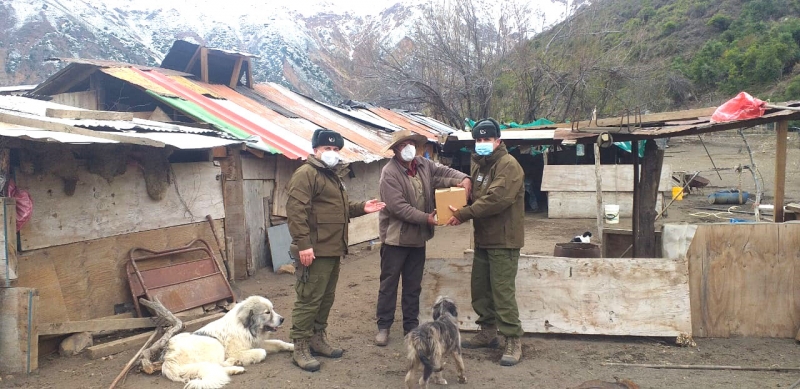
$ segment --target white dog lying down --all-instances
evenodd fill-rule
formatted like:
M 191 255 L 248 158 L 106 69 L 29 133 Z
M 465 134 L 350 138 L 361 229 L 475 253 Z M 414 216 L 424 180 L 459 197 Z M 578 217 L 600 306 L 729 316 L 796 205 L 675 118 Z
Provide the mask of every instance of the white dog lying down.
M 205 389 L 220 388 L 230 382 L 230 375 L 244 373 L 244 366 L 261 362 L 266 358 L 267 352 L 294 351 L 294 345 L 280 340 L 268 340 L 269 333 L 274 331 L 283 323 L 284 318 L 274 311 L 271 301 L 261 296 L 252 296 L 239 303 L 221 318 L 206 325 L 193 333 L 181 333 L 171 338 L 165 348 L 162 369 L 163 375 L 176 382 L 186 382 L 185 389 Z

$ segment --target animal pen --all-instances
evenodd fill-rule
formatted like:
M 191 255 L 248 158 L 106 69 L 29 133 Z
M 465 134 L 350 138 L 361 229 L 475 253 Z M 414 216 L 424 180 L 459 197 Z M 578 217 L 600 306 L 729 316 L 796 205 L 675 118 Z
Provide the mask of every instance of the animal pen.
M 739 336 L 793 338 L 800 327 L 800 301 L 796 297 L 800 291 L 800 223 L 785 221 L 784 205 L 788 122 L 800 118 L 797 102 L 784 104 L 790 109 L 772 108 L 759 118 L 713 124 L 709 118 L 716 108 L 712 108 L 541 126 L 520 131 L 503 131 L 503 137 L 511 144 L 583 144 L 595 148 L 596 161 L 593 199 L 599 232 L 605 228 L 602 211 L 608 176 L 599 162 L 599 151 L 614 141 L 631 141 L 633 146 L 632 174 L 628 175 L 632 191 L 632 230 L 627 234 L 599 234 L 603 245 L 613 240 L 615 255 L 598 258 L 570 258 L 521 254 L 517 279 L 517 298 L 523 329 L 529 333 L 591 334 L 674 337 L 679 344 L 691 344 L 691 337 L 722 337 Z M 659 232 L 654 222 L 661 217 L 664 208 L 656 205 L 661 190 L 663 150 L 658 148 L 654 139 L 687 136 L 749 127 L 776 122 L 776 172 L 774 192 L 774 222 L 723 224 L 665 224 Z M 430 307 L 437 295 L 448 295 L 460 301 L 470 301 L 468 288 L 473 252 L 467 251 L 462 259 L 427 259 L 421 305 Z M 463 306 L 463 314 L 459 316 L 461 329 L 474 330 L 476 316 L 469 306 Z M 639 158 L 638 141 L 644 141 L 643 157 Z

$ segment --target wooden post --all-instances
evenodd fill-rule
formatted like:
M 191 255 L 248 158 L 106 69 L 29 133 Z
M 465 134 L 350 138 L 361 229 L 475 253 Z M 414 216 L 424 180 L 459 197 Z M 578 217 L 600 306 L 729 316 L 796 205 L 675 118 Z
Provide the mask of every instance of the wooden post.
M 205 46 L 200 49 L 201 72 L 201 81 L 208 83 L 209 82 L 208 69 L 209 64 L 208 63 L 208 50 Z
M 604 216 L 603 204 L 602 183 L 600 153 L 600 147 L 598 143 L 594 143 L 595 166 L 596 184 L 596 216 L 597 229 L 594 241 L 598 243 L 602 243 Z
M 247 230 L 244 203 L 244 192 L 242 174 L 241 150 L 234 148 L 229 148 L 227 157 L 221 160 L 222 171 L 224 176 L 223 189 L 225 212 L 225 238 L 231 238 L 232 243 L 230 247 L 233 259 L 228 261 L 231 272 L 237 280 L 247 279 L 248 257 Z
M 785 221 L 784 207 L 785 185 L 785 178 L 787 154 L 788 120 L 783 120 L 777 123 L 776 134 L 777 138 L 776 143 L 775 175 L 774 194 L 774 222 L 780 223 Z
M 632 249 L 632 258 L 637 258 L 637 238 L 640 203 L 638 196 L 640 178 L 639 155 L 638 140 L 631 140 L 631 150 L 633 158 L 633 193 L 632 216 L 632 235 L 633 240 Z
M 38 369 L 38 336 L 36 308 L 38 304 L 38 290 L 31 288 L 18 288 L 0 288 L 0 374 L 14 374 L 23 373 L 28 374 Z
M 240 77 L 242 66 L 244 60 L 243 57 L 238 57 L 235 64 L 233 70 L 229 84 L 230 88 L 235 89 L 238 83 Z
M 634 258 L 655 258 L 657 253 L 655 229 L 655 219 L 658 213 L 655 208 L 658 195 L 658 189 L 663 161 L 664 152 L 658 148 L 654 140 L 647 140 L 645 146 L 645 154 L 642 163 L 641 175 L 638 185 L 638 190 L 634 197 L 634 201 L 637 206 L 634 223 L 635 227 L 633 231 L 634 237 Z
M 251 58 L 247 58 L 246 63 L 247 61 L 247 67 L 246 71 L 247 77 L 246 86 L 251 89 L 253 88 L 253 83 L 252 64 L 252 60 Z
M 200 55 L 201 50 L 202 46 L 198 46 L 193 55 L 189 61 L 184 69 L 185 74 L 186 73 L 191 73 L 191 71 L 198 58 Z

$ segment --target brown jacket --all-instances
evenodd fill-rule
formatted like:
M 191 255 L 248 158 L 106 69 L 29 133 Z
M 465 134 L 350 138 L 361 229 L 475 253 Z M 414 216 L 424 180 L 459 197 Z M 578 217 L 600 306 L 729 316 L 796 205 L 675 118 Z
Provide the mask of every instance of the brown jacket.
M 314 249 L 315 256 L 332 257 L 345 255 L 348 244 L 348 226 L 350 218 L 364 215 L 364 202 L 349 202 L 345 187 L 337 174 L 314 156 L 309 154 L 308 160 L 294 172 L 287 186 L 288 196 L 286 207 L 289 229 L 292 241 L 301 251 L 310 248 Z
M 505 144 L 501 143 L 490 156 L 484 156 L 472 155 L 471 175 L 473 183 L 472 193 L 473 203 L 461 209 L 454 214 L 462 222 L 473 219 L 475 246 L 479 248 L 522 248 L 524 243 L 524 173 L 519 163 L 508 152 Z
M 417 174 L 421 181 L 425 198 L 425 209 L 416 208 L 415 194 L 410 177 L 406 174 L 406 169 L 396 158 L 392 158 L 383 169 L 380 180 L 380 196 L 386 207 L 379 213 L 379 230 L 381 242 L 385 244 L 407 247 L 425 247 L 425 242 L 433 237 L 433 226 L 427 224 L 428 214 L 432 213 L 435 207 L 434 200 L 434 189 L 455 186 L 468 176 L 466 174 L 418 156 L 415 160 L 417 164 Z

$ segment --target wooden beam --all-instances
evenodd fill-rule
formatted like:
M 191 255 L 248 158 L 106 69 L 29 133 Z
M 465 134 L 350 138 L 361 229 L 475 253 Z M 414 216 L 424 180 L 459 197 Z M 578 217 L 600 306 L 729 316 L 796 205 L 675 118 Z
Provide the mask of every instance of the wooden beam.
M 232 253 L 233 260 L 228 263 L 232 267 L 231 271 L 238 280 L 247 279 L 248 249 L 248 238 L 244 199 L 244 182 L 242 173 L 241 150 L 231 149 L 228 156 L 221 161 L 223 176 L 223 196 L 225 212 L 225 236 L 232 239 Z
M 242 66 L 244 61 L 244 57 L 239 57 L 236 61 L 231 77 L 230 83 L 229 84 L 230 88 L 235 89 L 238 83 L 241 73 Z
M 67 334 L 85 332 L 93 332 L 134 329 L 147 328 L 151 328 L 156 327 L 156 323 L 150 317 L 144 318 L 113 319 L 103 320 L 97 320 L 79 321 L 55 323 L 43 323 L 39 324 L 39 335 Z
M 0 288 L 0 374 L 28 374 L 38 369 L 38 331 L 36 323 L 38 301 L 38 290 L 31 288 L 14 287 L 10 288 Z
M 639 211 L 641 207 L 640 200 L 638 195 L 640 178 L 640 165 L 638 141 L 631 141 L 631 151 L 633 158 L 633 196 L 632 215 L 633 247 L 632 257 L 636 259 L 636 251 L 638 242 L 637 240 L 637 236 L 639 217 Z
M 634 203 L 638 199 L 637 208 L 634 215 L 638 218 L 634 222 L 634 258 L 655 258 L 657 252 L 655 230 L 655 219 L 657 215 L 656 206 L 658 195 L 658 179 L 663 161 L 664 151 L 659 149 L 654 140 L 647 140 L 645 144 L 645 151 L 637 193 L 634 197 Z
M 253 80 L 252 69 L 252 59 L 248 57 L 247 60 L 247 70 L 246 68 L 247 77 L 246 86 L 251 89 L 253 88 L 253 84 L 254 84 Z
M 209 74 L 208 63 L 208 49 L 205 47 L 201 47 L 200 50 L 201 72 L 200 76 L 202 81 L 208 83 L 209 79 L 208 72 Z
M 94 346 L 87 348 L 87 354 L 88 358 L 93 360 L 143 346 L 154 332 L 148 332 L 141 334 Z M 184 332 L 190 332 L 195 331 L 207 324 L 224 316 L 224 313 L 218 313 L 201 318 L 189 321 L 184 324 Z
M 595 236 L 596 243 L 601 243 L 603 235 L 604 215 L 603 203 L 602 186 L 601 164 L 600 157 L 600 147 L 598 143 L 594 143 L 595 168 L 596 184 L 596 218 L 597 230 Z
M 776 134 L 777 139 L 776 142 L 775 173 L 774 196 L 774 221 L 778 223 L 785 221 L 784 203 L 785 197 L 785 181 L 787 153 L 788 121 L 784 120 L 777 123 Z
M 55 122 L 33 118 L 23 117 L 0 112 L 0 122 L 41 129 L 46 130 L 75 134 L 116 141 L 121 143 L 134 144 L 155 147 L 165 147 L 164 143 L 144 138 L 139 138 L 98 131 L 89 130 Z
M 199 58 L 202 46 L 198 46 L 193 55 L 189 61 L 184 69 L 184 72 L 189 73 L 191 73 L 191 71 L 198 58 Z
M 700 118 L 701 117 L 709 117 L 713 114 L 717 107 L 703 108 L 679 111 L 674 111 L 642 115 L 639 122 L 644 124 L 655 123 L 659 123 Z M 553 125 L 545 125 L 540 127 L 572 128 L 576 126 L 580 129 L 591 126 L 594 127 L 617 127 L 621 124 L 626 126 L 629 124 L 627 116 L 623 117 L 614 117 L 602 119 L 598 119 L 595 121 L 584 121 L 569 123 L 560 123 Z M 631 115 L 630 120 L 633 126 L 634 116 Z
M 89 110 L 76 110 L 64 109 L 46 108 L 46 116 L 51 118 L 72 119 L 82 119 L 105 120 L 133 121 L 134 116 L 133 112 L 119 112 L 111 111 Z

